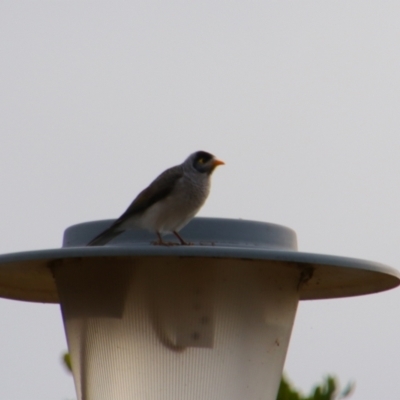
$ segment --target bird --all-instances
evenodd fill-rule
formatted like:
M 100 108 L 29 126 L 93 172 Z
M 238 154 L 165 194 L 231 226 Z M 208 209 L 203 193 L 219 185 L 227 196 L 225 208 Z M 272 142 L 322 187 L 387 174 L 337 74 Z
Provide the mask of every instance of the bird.
M 178 239 L 181 245 L 191 244 L 184 240 L 178 232 L 196 215 L 205 202 L 210 192 L 211 176 L 216 167 L 225 163 L 206 151 L 198 151 L 193 153 L 182 163 L 166 170 L 157 177 L 149 186 L 139 193 L 126 210 L 111 226 L 92 239 L 86 246 L 99 246 L 104 245 L 126 230 L 134 228 L 140 228 L 157 233 L 158 240 L 152 243 L 160 245 L 170 245 L 162 239 L 162 233 L 173 233 Z

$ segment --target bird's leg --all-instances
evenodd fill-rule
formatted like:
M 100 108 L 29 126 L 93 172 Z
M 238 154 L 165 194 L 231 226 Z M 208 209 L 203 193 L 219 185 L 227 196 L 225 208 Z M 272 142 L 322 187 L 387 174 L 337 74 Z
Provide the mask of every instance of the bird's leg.
M 158 238 L 158 241 L 151 242 L 155 245 L 170 246 L 178 245 L 176 244 L 178 243 L 169 242 L 165 242 L 162 238 L 161 234 L 157 231 L 156 233 Z M 182 246 L 183 245 L 190 245 L 193 243 L 189 243 L 185 241 L 184 240 L 176 231 L 173 231 L 173 232 L 177 238 L 178 238 Z
M 177 233 L 179 232 L 173 231 L 173 233 L 179 240 L 182 246 L 183 245 L 189 245 L 192 244 L 187 242 Z
M 169 242 L 165 242 L 162 238 L 161 234 L 157 231 L 156 233 L 158 237 L 158 240 L 151 243 L 155 245 L 167 246 L 171 246 L 175 245 L 175 243 Z
M 158 241 L 154 242 L 154 244 L 159 245 L 166 245 L 166 244 L 162 239 L 162 238 L 161 234 L 157 231 L 156 233 L 158 238 Z

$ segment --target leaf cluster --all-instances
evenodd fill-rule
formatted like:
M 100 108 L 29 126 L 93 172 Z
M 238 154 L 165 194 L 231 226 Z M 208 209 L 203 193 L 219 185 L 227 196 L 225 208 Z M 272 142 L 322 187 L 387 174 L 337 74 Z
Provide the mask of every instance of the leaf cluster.
M 339 385 L 337 379 L 332 376 L 328 376 L 324 378 L 322 383 L 315 386 L 312 390 L 310 394 L 306 396 L 303 395 L 296 389 L 290 384 L 286 377 L 282 378 L 280 386 L 278 393 L 277 400 L 336 400 L 348 398 L 352 393 L 354 389 L 355 385 L 353 383 L 349 383 L 344 389 L 340 391 Z

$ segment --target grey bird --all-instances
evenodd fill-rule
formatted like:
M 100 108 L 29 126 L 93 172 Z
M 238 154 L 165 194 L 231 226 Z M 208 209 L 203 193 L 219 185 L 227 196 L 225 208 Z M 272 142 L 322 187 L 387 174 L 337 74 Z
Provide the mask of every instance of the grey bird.
M 215 168 L 225 163 L 208 152 L 198 151 L 191 155 L 181 164 L 168 169 L 161 174 L 146 188 L 136 197 L 127 209 L 112 225 L 89 242 L 87 246 L 95 246 L 104 245 L 127 229 L 140 228 L 157 233 L 158 241 L 154 244 L 166 245 L 162 238 L 161 233 L 173 233 L 183 246 L 189 244 L 178 233 L 197 213 L 206 201 L 210 191 L 211 175 Z

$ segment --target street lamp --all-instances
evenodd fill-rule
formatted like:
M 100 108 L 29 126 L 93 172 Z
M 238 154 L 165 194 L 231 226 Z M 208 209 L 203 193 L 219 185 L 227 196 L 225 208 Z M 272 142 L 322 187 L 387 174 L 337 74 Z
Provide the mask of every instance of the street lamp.
M 60 301 L 78 400 L 236 400 L 275 399 L 299 300 L 345 297 L 378 292 L 399 286 L 400 276 L 397 271 L 377 263 L 349 258 L 298 252 L 295 231 L 278 225 L 253 221 L 207 218 L 195 218 L 181 233 L 192 245 L 157 246 L 151 243 L 154 235 L 143 231 L 127 231 L 103 247 L 85 247 L 86 243 L 109 225 L 113 221 L 97 221 L 74 225 L 65 231 L 62 249 L 25 252 L 0 256 L 0 296 L 19 300 L 56 303 Z

